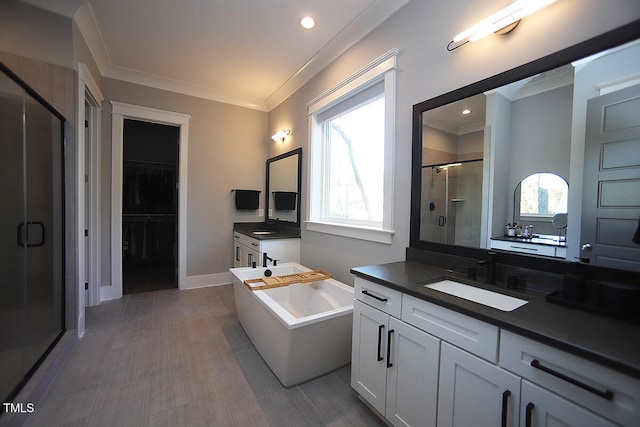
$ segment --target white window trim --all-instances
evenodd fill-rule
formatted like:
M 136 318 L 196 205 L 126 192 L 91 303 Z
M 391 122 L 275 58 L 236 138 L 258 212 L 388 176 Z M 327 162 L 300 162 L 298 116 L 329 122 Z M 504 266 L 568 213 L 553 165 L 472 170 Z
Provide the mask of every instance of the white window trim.
M 307 193 L 308 207 L 308 219 L 305 224 L 307 230 L 382 243 L 391 244 L 395 232 L 393 228 L 395 145 L 396 107 L 396 67 L 398 49 L 392 49 L 332 88 L 307 103 L 308 111 L 310 151 L 308 158 L 309 174 Z M 317 114 L 347 99 L 355 93 L 375 84 L 384 80 L 385 113 L 384 177 L 384 199 L 382 228 L 361 226 L 331 222 L 322 219 L 322 194 L 311 189 L 319 186 L 322 179 L 323 164 L 322 145 L 313 141 L 320 141 L 321 128 L 316 119 Z

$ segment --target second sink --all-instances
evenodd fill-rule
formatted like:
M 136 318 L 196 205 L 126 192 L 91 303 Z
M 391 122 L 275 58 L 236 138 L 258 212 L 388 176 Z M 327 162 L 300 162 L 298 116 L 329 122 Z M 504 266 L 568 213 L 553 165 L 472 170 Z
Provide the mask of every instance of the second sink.
M 452 280 L 446 279 L 431 284 L 423 285 L 427 288 L 435 290 L 464 299 L 497 309 L 503 311 L 512 311 L 528 303 L 528 301 L 510 296 L 457 282 Z

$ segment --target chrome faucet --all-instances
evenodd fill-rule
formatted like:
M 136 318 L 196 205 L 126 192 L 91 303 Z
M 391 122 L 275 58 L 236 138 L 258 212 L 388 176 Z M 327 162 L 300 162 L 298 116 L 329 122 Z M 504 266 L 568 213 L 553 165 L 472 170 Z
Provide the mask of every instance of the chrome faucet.
M 482 266 L 487 265 L 486 283 L 491 284 L 495 284 L 496 270 L 496 253 L 489 251 L 487 260 L 480 260 L 477 262 L 478 266 Z

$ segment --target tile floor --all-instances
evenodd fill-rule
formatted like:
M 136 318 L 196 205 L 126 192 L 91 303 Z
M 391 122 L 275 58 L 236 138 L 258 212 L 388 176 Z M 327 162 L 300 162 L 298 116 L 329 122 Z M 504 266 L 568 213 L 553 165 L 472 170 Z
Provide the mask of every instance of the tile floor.
M 375 426 L 384 425 L 358 398 L 349 385 L 350 371 L 348 366 L 311 381 L 288 389 L 283 387 L 261 358 L 245 334 L 237 320 L 232 285 L 183 291 L 169 290 L 134 294 L 87 309 L 86 336 L 72 347 L 32 412 L 18 417 L 0 416 L 0 425 L 55 426 Z

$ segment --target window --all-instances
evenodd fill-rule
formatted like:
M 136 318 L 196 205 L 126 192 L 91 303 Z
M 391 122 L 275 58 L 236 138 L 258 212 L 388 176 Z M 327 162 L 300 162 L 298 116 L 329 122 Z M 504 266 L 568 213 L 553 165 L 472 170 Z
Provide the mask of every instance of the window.
M 397 51 L 393 50 L 309 104 L 311 139 L 310 211 L 306 229 L 391 244 L 392 230 L 393 140 L 395 132 L 395 59 Z
M 520 215 L 532 217 L 551 217 L 557 213 L 567 213 L 568 185 L 564 179 L 557 175 L 550 173 L 537 173 L 529 176 L 522 180 L 520 184 Z

